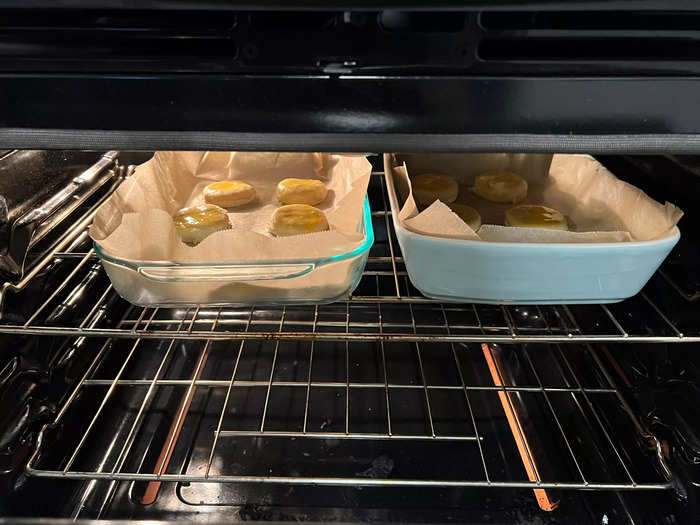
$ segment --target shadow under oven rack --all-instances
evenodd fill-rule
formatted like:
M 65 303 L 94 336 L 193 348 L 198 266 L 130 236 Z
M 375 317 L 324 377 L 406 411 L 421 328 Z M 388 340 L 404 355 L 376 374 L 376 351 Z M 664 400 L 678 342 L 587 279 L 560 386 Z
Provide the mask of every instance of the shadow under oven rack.
M 616 385 L 614 361 L 603 342 L 700 342 L 700 334 L 693 324 L 695 304 L 687 301 L 658 273 L 640 295 L 615 305 L 502 306 L 440 303 L 422 297 L 409 283 L 394 235 L 381 172 L 372 176 L 369 191 L 377 240 L 358 290 L 347 301 L 318 306 L 145 308 L 129 305 L 116 295 L 88 244 L 89 213 L 21 282 L 3 286 L 1 335 L 6 341 L 34 339 L 84 357 L 84 366 L 61 403 L 54 421 L 43 429 L 27 467 L 30 475 L 71 479 L 102 479 L 153 482 L 256 482 L 280 484 L 553 488 L 574 489 L 668 489 L 674 485 L 659 443 L 645 428 Z M 147 443 L 161 451 L 157 458 L 148 457 Z M 247 454 L 246 468 L 236 459 Z

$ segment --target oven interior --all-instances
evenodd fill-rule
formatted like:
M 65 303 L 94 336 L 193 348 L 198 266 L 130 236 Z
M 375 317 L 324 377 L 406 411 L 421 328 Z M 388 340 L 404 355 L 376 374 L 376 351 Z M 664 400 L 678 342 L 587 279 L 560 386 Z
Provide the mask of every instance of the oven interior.
M 255 8 L 236 1 L 127 2 L 6 0 L 0 10 L 0 333 L 0 514 L 2 520 L 279 521 L 521 523 L 685 523 L 697 520 L 700 453 L 699 273 L 700 169 L 696 77 L 700 71 L 697 6 L 689 2 L 507 1 L 364 2 L 327 0 L 322 11 L 306 2 L 257 1 Z M 373 151 L 369 195 L 375 239 L 362 280 L 350 299 L 327 305 L 293 306 L 140 308 L 117 296 L 93 251 L 87 229 L 97 209 L 152 151 L 161 150 Z M 639 295 L 615 304 L 531 306 L 440 303 L 425 298 L 410 284 L 392 223 L 381 163 L 381 152 L 590 152 L 617 176 L 684 210 L 681 240 Z
M 149 152 L 10 151 L 0 157 L 0 172 L 8 179 L 34 173 L 43 192 L 17 185 L 8 197 L 8 217 L 24 227 L 5 230 L 11 252 L 31 232 L 26 257 L 5 268 L 0 299 L 0 450 L 3 516 L 129 520 L 492 522 L 662 523 L 683 522 L 696 514 L 700 440 L 697 423 L 700 380 L 698 306 L 696 201 L 700 160 L 690 156 L 598 155 L 598 159 L 619 177 L 641 187 L 656 200 L 674 202 L 684 210 L 681 241 L 639 295 L 617 304 L 536 306 L 444 304 L 424 298 L 409 282 L 388 209 L 380 155 L 369 156 L 374 168 L 368 191 L 376 240 L 360 284 L 349 300 L 326 305 L 294 306 L 140 308 L 116 295 L 92 250 L 87 228 L 96 209 Z M 90 183 L 74 189 L 34 226 L 20 220 L 60 194 L 64 184 L 102 161 Z M 41 176 L 58 184 L 42 186 Z

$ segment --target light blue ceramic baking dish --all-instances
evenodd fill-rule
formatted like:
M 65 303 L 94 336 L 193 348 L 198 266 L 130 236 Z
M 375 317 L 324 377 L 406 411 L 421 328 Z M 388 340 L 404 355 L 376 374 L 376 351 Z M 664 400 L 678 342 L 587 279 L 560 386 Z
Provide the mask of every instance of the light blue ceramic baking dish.
M 417 234 L 403 227 L 397 217 L 401 207 L 397 198 L 391 169 L 385 169 L 393 222 L 410 280 L 417 289 L 427 297 L 455 302 L 535 304 L 588 303 L 606 303 L 617 302 L 634 295 L 640 291 L 681 237 L 676 226 L 666 238 L 650 241 L 615 243 L 559 244 L 504 243 L 447 239 Z

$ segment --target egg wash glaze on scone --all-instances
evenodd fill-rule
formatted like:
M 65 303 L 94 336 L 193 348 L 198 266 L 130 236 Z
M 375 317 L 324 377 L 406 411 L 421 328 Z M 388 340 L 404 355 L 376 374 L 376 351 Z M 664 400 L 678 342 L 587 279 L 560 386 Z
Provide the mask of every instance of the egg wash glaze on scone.
M 184 243 L 194 245 L 200 242 L 209 235 L 217 231 L 225 230 L 232 228 L 225 210 L 218 206 L 211 204 L 203 204 L 181 209 L 173 217 L 174 225 Z

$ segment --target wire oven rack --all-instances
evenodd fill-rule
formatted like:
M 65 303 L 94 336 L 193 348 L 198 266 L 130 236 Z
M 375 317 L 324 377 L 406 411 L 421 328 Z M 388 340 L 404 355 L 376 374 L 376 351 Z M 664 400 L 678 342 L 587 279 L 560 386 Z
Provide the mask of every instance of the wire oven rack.
M 5 283 L 0 292 L 0 334 L 44 335 L 125 338 L 160 338 L 222 340 L 261 339 L 333 341 L 339 339 L 338 330 L 343 331 L 342 339 L 350 341 L 468 342 L 521 343 L 547 342 L 570 343 L 631 342 L 664 343 L 700 342 L 700 330 L 693 319 L 700 307 L 687 301 L 663 271 L 657 273 L 647 287 L 635 297 L 621 303 L 609 305 L 500 306 L 435 302 L 422 296 L 409 282 L 393 229 L 381 172 L 375 172 L 370 187 L 373 221 L 377 238 L 358 289 L 345 303 L 331 308 L 337 315 L 322 315 L 330 309 L 307 308 L 308 315 L 285 316 L 289 325 L 280 330 L 273 329 L 279 322 L 284 309 L 279 310 L 277 316 L 256 320 L 252 328 L 241 309 L 224 309 L 214 330 L 209 328 L 212 309 L 195 307 L 188 312 L 188 322 L 181 325 L 176 322 L 184 313 L 184 309 L 171 309 L 172 317 L 164 316 L 165 309 L 142 308 L 121 320 L 117 326 L 108 326 L 101 322 L 101 311 L 117 294 L 108 285 L 87 315 L 68 326 L 46 323 L 46 313 L 61 297 L 70 284 L 91 268 L 97 260 L 93 250 L 75 249 L 86 244 L 88 227 L 97 209 L 85 214 L 57 245 L 54 251 L 45 257 L 18 283 Z M 7 322 L 5 313 L 8 295 L 23 290 L 52 261 L 71 269 L 66 277 L 22 324 Z
M 409 283 L 394 235 L 380 172 L 374 175 L 369 189 L 377 238 L 360 286 L 349 300 L 329 305 L 291 307 L 143 308 L 125 304 L 111 288 L 87 243 L 86 229 L 95 211 L 89 212 L 20 283 L 4 285 L 0 299 L 3 316 L 0 332 L 8 337 L 44 335 L 77 347 L 96 342 L 88 367 L 62 404 L 53 422 L 42 431 L 28 465 L 30 475 L 71 479 L 198 482 L 258 482 L 275 484 L 527 487 L 542 489 L 671 489 L 672 477 L 657 441 L 634 414 L 607 368 L 604 342 L 700 342 L 700 334 L 684 330 L 684 319 L 665 314 L 663 306 L 676 308 L 669 286 L 660 275 L 638 296 L 619 305 L 501 306 L 438 303 L 422 297 Z M 154 419 L 165 417 L 160 406 L 165 391 L 181 401 L 169 413 L 170 431 L 165 437 L 159 461 L 149 467 L 138 451 Z M 59 273 L 46 298 L 30 309 L 22 323 L 6 319 L 13 300 L 51 273 Z M 238 453 L 259 448 L 261 444 L 289 455 L 295 467 L 283 472 L 259 457 L 256 469 L 236 469 Z M 344 465 L 329 467 L 317 459 L 330 443 L 351 455 L 369 458 L 367 450 L 383 452 L 365 470 L 348 472 Z M 439 444 L 448 447 L 451 464 L 431 465 Z M 524 469 L 512 467 L 519 439 L 527 442 L 520 454 Z M 82 313 L 65 321 L 55 313 L 76 310 Z M 53 460 L 58 448 L 70 451 L 67 458 Z M 514 420 L 513 441 L 503 440 Z M 640 440 L 649 450 L 638 452 Z M 86 282 L 99 283 L 88 291 Z

